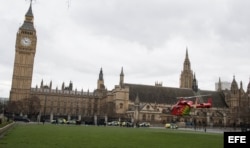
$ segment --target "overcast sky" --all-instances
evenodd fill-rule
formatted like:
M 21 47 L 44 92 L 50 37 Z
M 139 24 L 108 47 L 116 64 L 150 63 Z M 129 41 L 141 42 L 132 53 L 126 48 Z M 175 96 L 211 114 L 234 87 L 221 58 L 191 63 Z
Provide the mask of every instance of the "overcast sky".
M 218 80 L 232 82 L 234 74 L 239 87 L 241 80 L 246 91 L 250 76 L 250 0 L 244 0 L 123 0 L 35 0 L 32 7 L 34 16 L 34 22 L 37 33 L 37 48 L 34 65 L 32 87 L 39 86 L 43 78 L 45 84 L 53 83 L 52 88 L 60 88 L 64 81 L 66 86 L 72 80 L 74 89 L 93 91 L 97 86 L 97 80 L 101 68 L 103 68 L 105 86 L 109 90 L 113 89 L 115 85 L 119 84 L 119 75 L 123 66 L 125 77 L 125 83 L 153 85 L 157 81 L 168 87 L 179 87 L 179 81 L 185 57 L 186 47 L 188 48 L 191 69 L 195 72 L 199 88 L 205 90 L 215 90 L 215 84 Z M 11 87 L 15 50 L 16 33 L 24 21 L 24 17 L 29 7 L 29 1 L 21 0 L 0 0 L 0 68 L 0 97 L 8 97 Z

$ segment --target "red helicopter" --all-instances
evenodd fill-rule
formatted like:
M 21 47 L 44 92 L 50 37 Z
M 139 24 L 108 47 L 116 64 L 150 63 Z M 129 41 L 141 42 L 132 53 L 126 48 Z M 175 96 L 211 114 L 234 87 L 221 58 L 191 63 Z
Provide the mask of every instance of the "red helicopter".
M 212 98 L 209 98 L 207 102 L 208 103 L 199 103 L 200 101 L 200 97 L 202 96 L 192 96 L 190 97 L 179 97 L 179 99 L 176 104 L 172 106 L 171 110 L 171 114 L 173 115 L 180 116 L 189 115 L 191 108 L 211 108 L 212 106 Z M 191 100 L 187 100 L 191 98 L 195 98 L 195 103 Z M 207 95 L 202 95 L 205 96 L 209 96 Z

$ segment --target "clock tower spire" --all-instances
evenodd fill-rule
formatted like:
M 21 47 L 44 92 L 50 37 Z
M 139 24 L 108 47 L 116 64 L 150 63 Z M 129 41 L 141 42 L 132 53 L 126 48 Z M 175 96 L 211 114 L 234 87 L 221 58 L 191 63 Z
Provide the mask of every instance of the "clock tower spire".
M 36 30 L 35 30 L 33 22 L 34 18 L 32 10 L 32 0 L 29 7 L 29 8 L 25 15 L 25 18 L 23 23 L 19 29 L 16 35 L 15 53 L 14 66 L 12 80 L 12 84 L 10 94 L 10 101 L 14 101 L 21 100 L 21 99 L 29 97 L 31 88 L 33 71 L 34 59 L 36 51 L 36 45 L 37 41 Z
M 183 69 L 181 73 L 180 80 L 180 88 L 192 88 L 193 75 L 193 71 L 191 69 L 191 65 L 188 54 L 188 48 L 186 48 L 186 54 L 183 66 Z

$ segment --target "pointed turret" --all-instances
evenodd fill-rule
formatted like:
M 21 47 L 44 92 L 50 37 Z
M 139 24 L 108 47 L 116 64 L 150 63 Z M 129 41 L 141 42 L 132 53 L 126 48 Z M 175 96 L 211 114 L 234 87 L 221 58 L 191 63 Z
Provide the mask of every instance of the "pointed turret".
M 63 81 L 62 86 L 62 88 L 60 89 L 64 90 L 65 89 L 65 85 Z
M 32 7 L 32 3 L 30 3 L 30 6 L 25 16 L 28 17 L 33 17 Z
M 137 105 L 137 107 L 140 103 L 139 97 L 137 93 L 135 101 L 135 105 Z
M 73 90 L 73 85 L 72 81 L 70 81 L 69 86 L 69 90 L 73 91 L 71 90 Z
M 50 81 L 50 85 L 49 88 L 52 89 L 52 81 Z
M 241 80 L 240 83 L 240 89 L 243 89 L 243 84 Z
M 235 76 L 233 76 L 233 80 L 231 84 L 231 91 L 234 95 L 235 94 L 237 93 L 239 88 L 238 89 L 238 85 L 235 79 Z
M 243 88 L 243 83 L 244 82 L 240 81 L 240 88 L 239 89 L 241 94 L 244 94 L 245 92 Z
M 247 91 L 249 95 L 250 93 L 250 78 L 249 80 L 249 84 L 248 82 Z
M 25 16 L 25 18 L 24 22 L 20 28 L 20 29 L 30 31 L 35 31 L 34 24 L 33 23 L 34 15 L 33 17 L 32 7 L 32 3 L 30 3 L 30 6 Z
M 124 76 L 123 67 L 122 67 L 120 75 L 120 83 L 119 84 L 122 89 L 124 86 Z
M 99 74 L 99 80 L 103 80 L 103 74 L 102 67 Z
M 100 69 L 99 78 L 97 84 L 97 89 L 105 89 L 104 81 L 102 68 Z
M 222 86 L 220 76 L 219 78 L 218 87 L 217 91 L 222 91 Z
M 184 71 L 186 70 L 190 71 L 188 70 L 191 70 L 191 66 L 188 54 L 188 48 L 186 48 L 186 54 L 183 67 Z
M 193 91 L 197 93 L 198 91 L 198 85 L 195 74 L 194 72 L 194 78 L 192 83 L 192 87 Z
M 40 85 L 40 88 L 43 88 L 43 78 Z

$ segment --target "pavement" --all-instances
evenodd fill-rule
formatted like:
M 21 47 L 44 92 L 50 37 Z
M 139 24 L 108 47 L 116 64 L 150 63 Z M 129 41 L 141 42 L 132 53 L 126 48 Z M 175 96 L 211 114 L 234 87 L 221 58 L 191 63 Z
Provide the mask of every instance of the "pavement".
M 180 128 L 176 129 L 170 129 L 173 130 L 181 130 L 193 132 L 200 132 L 215 133 L 219 133 L 223 134 L 225 132 L 241 132 L 241 130 L 239 129 L 235 129 L 235 130 L 232 128 L 205 128 L 207 129 L 201 128 L 195 128 L 197 129 L 191 128 Z M 152 128 L 161 129 L 165 129 L 165 127 L 149 127 Z

